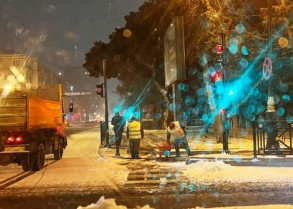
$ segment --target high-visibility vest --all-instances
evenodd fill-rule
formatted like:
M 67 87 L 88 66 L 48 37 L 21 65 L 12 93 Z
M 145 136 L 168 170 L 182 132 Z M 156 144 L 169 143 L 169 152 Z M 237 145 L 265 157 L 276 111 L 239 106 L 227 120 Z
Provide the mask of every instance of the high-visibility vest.
M 141 124 L 137 121 L 133 121 L 128 124 L 129 134 L 129 139 L 141 139 Z
M 172 122 L 175 124 L 175 128 L 174 129 L 170 129 L 169 126 L 167 130 L 174 138 L 178 139 L 181 138 L 183 138 L 185 134 L 182 128 L 181 127 L 179 122 L 177 121 Z

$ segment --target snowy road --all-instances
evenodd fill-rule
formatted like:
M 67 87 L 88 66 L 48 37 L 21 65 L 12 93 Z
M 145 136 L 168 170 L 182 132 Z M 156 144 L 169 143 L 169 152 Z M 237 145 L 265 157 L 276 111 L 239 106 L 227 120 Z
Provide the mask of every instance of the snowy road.
M 162 160 L 160 161 L 152 155 L 154 151 L 153 142 L 146 137 L 142 143 L 142 159 L 136 160 L 129 159 L 126 143 L 121 148 L 122 158 L 114 158 L 115 148 L 100 148 L 99 133 L 96 127 L 71 127 L 66 131 L 69 135 L 68 146 L 64 153 L 64 157 L 59 161 L 55 161 L 49 155 L 46 160 L 46 166 L 43 170 L 36 172 L 22 172 L 21 168 L 13 165 L 0 168 L 0 182 L 2 186 L 0 192 L 0 209 L 29 208 L 43 209 L 56 208 L 75 209 L 79 206 L 85 206 L 95 202 L 102 196 L 116 199 L 116 203 L 128 206 L 129 209 L 139 206 L 149 205 L 154 208 L 185 208 L 227 206 L 283 204 L 293 204 L 293 167 L 287 167 L 277 170 L 273 168 L 232 166 L 221 161 L 217 162 L 208 162 L 202 161 L 186 165 L 184 161 Z M 14 176 L 25 176 L 9 182 Z

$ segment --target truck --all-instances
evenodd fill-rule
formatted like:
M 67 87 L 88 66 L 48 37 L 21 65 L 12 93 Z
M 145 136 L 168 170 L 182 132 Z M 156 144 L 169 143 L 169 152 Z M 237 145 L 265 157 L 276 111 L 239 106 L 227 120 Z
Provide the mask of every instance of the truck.
M 0 148 L 0 165 L 6 165 L 15 163 L 21 166 L 24 171 L 36 171 L 40 170 L 44 167 L 46 155 L 53 154 L 55 160 L 59 160 L 63 157 L 63 152 L 67 145 L 67 139 L 64 133 L 64 123 L 61 84 L 55 84 L 57 85 L 48 86 L 32 90 L 12 90 L 2 89 L 0 92 Z

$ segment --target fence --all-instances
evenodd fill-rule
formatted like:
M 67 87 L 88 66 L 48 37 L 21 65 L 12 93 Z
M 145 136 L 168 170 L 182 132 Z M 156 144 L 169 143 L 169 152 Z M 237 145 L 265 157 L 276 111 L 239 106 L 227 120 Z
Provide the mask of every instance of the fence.
M 253 128 L 254 150 L 255 157 L 257 155 L 293 155 L 292 140 L 292 124 L 285 121 L 264 121 L 261 123 L 254 123 Z

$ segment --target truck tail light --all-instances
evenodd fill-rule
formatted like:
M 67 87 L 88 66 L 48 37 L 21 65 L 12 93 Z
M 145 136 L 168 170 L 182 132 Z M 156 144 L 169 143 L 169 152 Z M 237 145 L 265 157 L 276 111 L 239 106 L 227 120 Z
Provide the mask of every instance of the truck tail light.
M 22 143 L 23 141 L 23 140 L 22 136 L 19 136 L 15 138 L 15 142 L 18 143 Z
M 12 144 L 14 141 L 14 137 L 10 136 L 6 141 L 6 144 Z
M 20 144 L 23 142 L 23 138 L 24 137 L 20 136 L 15 137 L 11 136 L 7 138 L 9 139 L 6 140 L 6 144 Z

